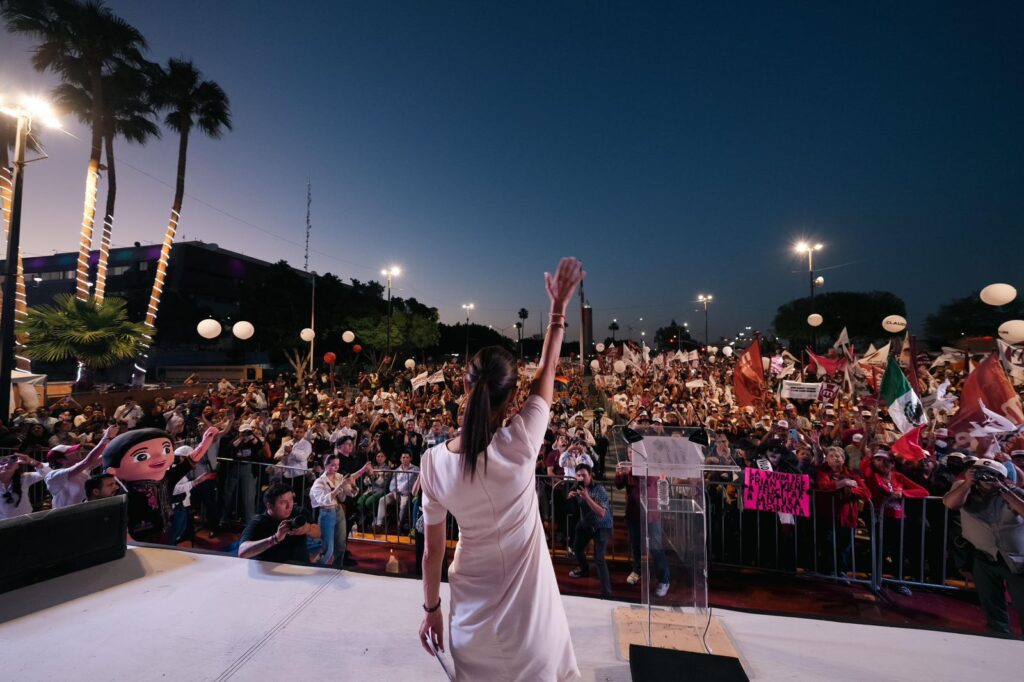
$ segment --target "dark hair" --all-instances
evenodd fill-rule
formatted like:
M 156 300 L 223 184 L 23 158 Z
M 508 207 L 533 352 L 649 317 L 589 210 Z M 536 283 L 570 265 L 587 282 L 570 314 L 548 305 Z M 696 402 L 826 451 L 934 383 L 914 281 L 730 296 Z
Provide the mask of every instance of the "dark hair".
M 112 439 L 103 452 L 103 464 L 104 470 L 110 467 L 119 467 L 124 456 L 132 448 L 140 443 L 151 440 L 164 439 L 173 442 L 170 435 L 165 430 L 154 428 L 143 428 L 125 432 Z
M 325 467 L 331 463 L 331 461 L 335 460 L 340 461 L 340 457 L 336 454 L 327 454 L 323 459 L 323 466 Z
M 273 506 L 279 498 L 284 494 L 294 492 L 290 486 L 282 482 L 275 482 L 270 485 L 264 493 L 263 498 L 265 505 L 269 506 Z
M 13 466 L 17 467 L 13 476 L 11 484 L 10 491 L 4 495 L 4 501 L 15 506 L 20 504 L 23 495 L 21 478 L 22 478 L 23 471 L 16 461 Z M 9 495 L 13 501 L 6 499 Z
M 85 485 L 85 491 L 87 500 L 92 498 L 92 493 L 99 490 L 104 479 L 115 477 L 111 474 L 107 474 L 103 474 L 95 475 L 86 480 Z
M 486 450 L 499 425 L 496 412 L 505 405 L 517 387 L 517 375 L 514 358 L 510 352 L 498 346 L 490 346 L 482 349 L 474 355 L 467 369 L 466 380 L 469 385 L 469 393 L 464 405 L 463 427 L 460 436 L 459 452 L 462 456 L 463 474 L 473 478 L 476 472 L 478 457 L 483 454 L 484 468 L 486 472 Z
M 351 436 L 343 436 L 336 442 L 335 447 L 340 447 L 349 442 L 354 442 L 354 438 Z
M 576 465 L 575 469 L 577 473 L 582 470 L 586 470 L 593 477 L 593 470 L 591 466 L 587 464 L 583 463 Z

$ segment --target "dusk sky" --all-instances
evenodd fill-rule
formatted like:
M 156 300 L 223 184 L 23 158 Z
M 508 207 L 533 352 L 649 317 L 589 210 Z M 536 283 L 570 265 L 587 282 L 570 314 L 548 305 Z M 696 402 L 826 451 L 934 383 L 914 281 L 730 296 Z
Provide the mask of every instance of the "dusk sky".
M 220 141 L 192 138 L 179 239 L 207 241 L 260 258 L 302 266 L 307 178 L 313 185 L 312 269 L 349 278 L 378 279 L 381 267 L 394 263 L 404 268 L 395 291 L 439 308 L 443 322 L 460 320 L 462 302 L 475 302 L 474 321 L 510 329 L 521 306 L 529 309 L 528 332 L 537 333 L 547 308 L 542 275 L 567 254 L 583 259 L 599 337 L 613 318 L 649 335 L 672 318 L 703 330 L 696 294 L 712 292 L 711 336 L 768 326 L 778 305 L 807 292 L 806 263 L 791 247 L 802 236 L 826 244 L 816 260 L 826 279 L 825 291 L 888 289 L 906 300 L 912 330 L 941 303 L 1002 280 L 1024 289 L 1020 260 L 1024 242 L 1024 5 L 1018 2 L 742 3 L 540 2 L 231 2 L 110 0 L 107 4 L 146 35 L 153 61 L 186 55 L 230 96 L 235 128 Z M 23 225 L 24 254 L 76 250 L 88 149 L 88 131 L 68 116 L 68 135 L 41 131 L 50 158 L 28 166 Z M 177 139 L 167 131 L 163 140 L 141 148 L 119 143 L 118 245 L 160 242 L 171 203 Z M 29 39 L 4 34 L 0 46 L 0 91 L 46 93 L 57 80 L 31 70 Z

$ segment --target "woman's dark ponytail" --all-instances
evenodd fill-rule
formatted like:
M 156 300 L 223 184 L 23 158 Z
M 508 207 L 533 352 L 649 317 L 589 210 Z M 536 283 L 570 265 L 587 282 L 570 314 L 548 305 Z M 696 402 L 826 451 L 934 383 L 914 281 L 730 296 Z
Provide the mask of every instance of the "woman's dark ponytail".
M 470 392 L 465 403 L 459 450 L 463 461 L 463 474 L 473 478 L 476 472 L 478 460 L 482 456 L 486 472 L 486 449 L 500 425 L 502 415 L 498 412 L 507 402 L 517 385 L 517 376 L 514 358 L 508 351 L 500 347 L 492 346 L 480 350 L 471 360 L 467 369 L 467 380 Z

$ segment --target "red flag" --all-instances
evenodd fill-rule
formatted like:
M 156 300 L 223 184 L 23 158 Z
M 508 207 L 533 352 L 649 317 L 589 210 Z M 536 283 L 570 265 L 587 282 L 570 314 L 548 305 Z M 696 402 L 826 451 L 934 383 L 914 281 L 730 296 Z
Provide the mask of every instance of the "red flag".
M 978 403 L 983 402 L 987 408 L 1004 416 L 1015 424 L 1024 423 L 1024 412 L 1021 401 L 1009 381 L 997 355 L 993 354 L 978 364 L 965 381 L 959 400 L 959 410 L 948 425 L 948 429 L 960 447 L 972 447 L 971 438 L 967 433 L 973 429 L 971 422 L 982 423 L 987 419 Z
M 901 456 L 908 461 L 917 461 L 927 457 L 929 453 L 921 447 L 920 442 L 921 431 L 925 428 L 924 424 L 913 429 L 905 434 L 892 444 L 891 448 L 892 452 Z
M 733 378 L 734 392 L 741 408 L 752 405 L 761 400 L 766 384 L 760 346 L 760 339 L 756 338 L 753 342 L 740 357 L 735 368 Z
M 818 375 L 832 375 L 843 370 L 845 366 L 846 361 L 845 357 L 836 359 L 831 359 L 818 355 L 807 349 L 807 353 L 810 359 L 809 365 L 816 366 Z

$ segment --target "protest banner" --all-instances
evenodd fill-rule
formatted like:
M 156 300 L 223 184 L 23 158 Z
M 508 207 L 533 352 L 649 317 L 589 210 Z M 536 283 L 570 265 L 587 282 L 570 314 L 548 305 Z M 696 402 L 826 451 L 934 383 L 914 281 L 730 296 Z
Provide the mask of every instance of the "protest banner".
M 744 472 L 744 509 L 762 510 L 806 517 L 810 516 L 810 500 L 809 496 L 810 482 L 809 476 L 768 471 L 748 467 Z
M 784 380 L 781 387 L 780 397 L 796 400 L 817 400 L 822 384 L 820 383 L 809 383 Z

